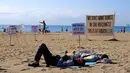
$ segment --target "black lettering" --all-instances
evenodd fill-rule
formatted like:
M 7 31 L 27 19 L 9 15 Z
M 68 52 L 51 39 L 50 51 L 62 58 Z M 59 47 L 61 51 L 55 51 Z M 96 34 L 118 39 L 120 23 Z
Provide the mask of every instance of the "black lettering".
M 81 28 L 80 27 L 80 31 L 83 31 L 85 29 Z
M 88 33 L 91 33 L 91 29 L 88 29 Z
M 86 17 L 89 19 L 87 20 L 91 20 L 91 16 Z
M 93 27 L 97 27 L 97 23 L 95 22 L 93 22 Z
M 89 26 L 92 27 L 92 23 L 90 23 Z
M 100 16 L 99 15 L 98 20 L 104 20 L 104 16 Z
M 97 18 L 97 16 L 92 16 L 92 20 L 96 20 Z

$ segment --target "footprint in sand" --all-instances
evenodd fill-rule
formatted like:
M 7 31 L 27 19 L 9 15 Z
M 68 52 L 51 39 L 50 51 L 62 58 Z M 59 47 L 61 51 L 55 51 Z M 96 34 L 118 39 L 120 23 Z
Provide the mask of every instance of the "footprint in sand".
M 18 64 L 14 64 L 14 66 L 21 65 L 17 63 Z
M 7 73 L 7 69 L 1 68 L 1 65 L 0 67 L 0 73 Z
M 46 71 L 46 69 L 41 69 L 41 71 Z
M 29 69 L 31 68 L 27 68 L 25 69 L 20 70 L 22 71 L 31 70 Z

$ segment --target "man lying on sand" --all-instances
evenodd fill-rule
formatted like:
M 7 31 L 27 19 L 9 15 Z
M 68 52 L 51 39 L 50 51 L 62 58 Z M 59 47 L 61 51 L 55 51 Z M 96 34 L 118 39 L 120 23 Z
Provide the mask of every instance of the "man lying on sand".
M 81 51 L 77 53 L 74 51 L 73 54 L 71 54 L 66 51 L 65 55 L 62 57 L 59 55 L 54 56 L 48 49 L 46 45 L 43 43 L 39 48 L 35 56 L 35 60 L 34 58 L 35 61 L 32 63 L 28 64 L 28 66 L 37 67 L 39 66 L 39 61 L 42 55 L 43 55 L 46 63 L 46 67 L 54 66 L 61 67 L 76 66 L 84 66 L 86 62 L 90 62 L 103 63 L 112 63 L 112 62 L 106 54 L 93 54 L 88 51 L 84 50 L 85 51 Z

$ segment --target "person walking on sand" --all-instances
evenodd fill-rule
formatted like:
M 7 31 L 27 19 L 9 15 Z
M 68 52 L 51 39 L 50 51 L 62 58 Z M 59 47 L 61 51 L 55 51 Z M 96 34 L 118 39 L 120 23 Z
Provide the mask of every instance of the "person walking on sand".
M 39 23 L 43 24 L 42 34 L 46 33 L 46 24 L 44 20 L 42 20 L 44 21 Z
M 44 20 L 43 23 L 43 34 L 46 33 L 46 24 Z

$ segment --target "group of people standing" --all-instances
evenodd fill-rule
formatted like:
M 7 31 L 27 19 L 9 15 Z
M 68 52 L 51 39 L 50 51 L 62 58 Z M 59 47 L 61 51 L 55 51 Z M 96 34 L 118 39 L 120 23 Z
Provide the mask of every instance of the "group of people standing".
M 126 27 L 124 27 L 120 29 L 121 34 L 122 32 L 125 33 L 126 31 Z M 119 32 L 119 31 L 118 30 L 118 32 Z
M 63 32 L 63 27 L 61 27 L 61 32 Z M 68 26 L 65 31 L 68 32 Z

